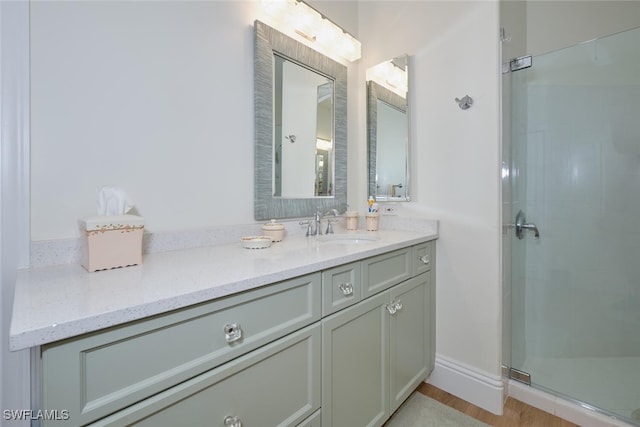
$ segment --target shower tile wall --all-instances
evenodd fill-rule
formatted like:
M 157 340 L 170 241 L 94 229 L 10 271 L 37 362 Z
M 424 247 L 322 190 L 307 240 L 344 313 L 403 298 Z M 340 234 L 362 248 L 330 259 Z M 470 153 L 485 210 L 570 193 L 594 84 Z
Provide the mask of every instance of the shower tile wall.
M 607 76 L 611 59 L 602 60 L 605 48 L 584 46 L 572 60 L 579 62 L 571 69 L 556 69 L 557 82 L 537 81 L 536 71 L 532 69 L 526 97 L 526 150 L 520 154 L 526 158 L 523 184 L 527 197 L 527 220 L 538 225 L 542 237 L 537 241 L 528 235 L 526 242 L 526 343 L 528 356 L 559 357 L 611 357 L 640 356 L 640 237 L 640 90 L 640 72 L 633 80 L 624 75 L 622 84 L 599 83 L 618 76 Z M 595 68 L 580 76 L 584 53 L 595 63 Z
M 531 374 L 531 381 L 536 387 L 593 405 L 603 410 L 631 419 L 640 405 L 640 224 L 640 60 L 640 28 L 534 57 L 532 68 L 512 73 L 514 97 L 512 106 L 513 122 L 513 216 L 521 208 L 540 231 L 540 239 L 535 240 L 530 232 L 523 241 L 512 241 L 512 266 L 513 288 L 513 329 L 519 332 L 513 338 L 512 365 Z

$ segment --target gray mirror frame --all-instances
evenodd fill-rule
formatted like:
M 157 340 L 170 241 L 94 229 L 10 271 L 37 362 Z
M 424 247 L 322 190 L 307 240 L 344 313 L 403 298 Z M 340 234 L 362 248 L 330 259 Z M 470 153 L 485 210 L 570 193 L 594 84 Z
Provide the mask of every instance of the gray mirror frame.
M 367 145 L 368 167 L 368 195 L 375 195 L 377 201 L 410 201 L 410 173 L 409 169 L 410 149 L 409 139 L 407 142 L 406 177 L 406 188 L 404 197 L 377 196 L 376 179 L 377 130 L 377 100 L 380 100 L 407 114 L 407 128 L 410 129 L 408 105 L 408 99 L 403 98 L 395 93 L 373 81 L 367 81 Z
M 311 216 L 319 209 L 325 212 L 330 209 L 346 210 L 347 201 L 347 67 L 294 40 L 256 19 L 254 24 L 255 34 L 254 73 L 255 131 L 255 173 L 254 216 L 256 220 L 295 218 Z M 333 79 L 335 100 L 334 113 L 334 195 L 330 197 L 288 199 L 273 196 L 272 168 L 273 162 L 273 58 L 274 52 L 284 57 Z

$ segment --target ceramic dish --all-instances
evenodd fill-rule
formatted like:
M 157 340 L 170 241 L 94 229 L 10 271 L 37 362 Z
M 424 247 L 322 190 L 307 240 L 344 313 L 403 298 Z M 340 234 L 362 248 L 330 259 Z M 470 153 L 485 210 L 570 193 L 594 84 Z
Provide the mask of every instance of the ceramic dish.
M 241 238 L 241 241 L 244 248 L 249 249 L 264 249 L 270 247 L 272 243 L 271 237 L 265 236 L 249 236 Z

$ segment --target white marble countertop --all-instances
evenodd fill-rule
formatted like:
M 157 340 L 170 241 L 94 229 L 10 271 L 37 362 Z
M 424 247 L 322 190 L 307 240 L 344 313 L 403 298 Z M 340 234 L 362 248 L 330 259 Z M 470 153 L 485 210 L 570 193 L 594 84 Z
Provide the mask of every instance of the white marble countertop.
M 354 261 L 396 249 L 438 238 L 437 226 L 432 229 L 427 228 L 419 231 L 384 230 L 366 233 L 378 237 L 376 241 L 353 244 L 320 241 L 316 237 L 291 236 L 267 249 L 245 250 L 240 242 L 216 246 L 186 249 L 144 255 L 142 265 L 112 270 L 89 273 L 77 263 L 18 271 L 10 331 L 10 349 L 14 351 L 52 342 L 218 298 L 272 283 Z

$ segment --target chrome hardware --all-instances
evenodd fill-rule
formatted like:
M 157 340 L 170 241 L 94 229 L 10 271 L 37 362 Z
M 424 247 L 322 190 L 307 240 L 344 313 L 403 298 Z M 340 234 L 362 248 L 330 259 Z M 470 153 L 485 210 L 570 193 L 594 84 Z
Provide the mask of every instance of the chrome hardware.
M 322 213 L 319 209 L 316 212 L 314 217 L 315 227 L 313 234 L 316 235 L 322 235 L 321 225 Z
M 524 69 L 532 67 L 532 57 L 533 56 L 529 55 L 528 56 L 524 56 L 512 59 L 509 64 L 510 66 L 510 71 L 515 72 L 513 71 L 518 71 Z
M 422 255 L 424 256 L 420 256 L 419 259 L 423 264 L 428 265 L 430 261 L 429 259 L 429 255 Z
M 353 287 L 351 283 L 347 282 L 348 283 L 343 283 L 339 285 L 339 289 L 342 291 L 345 296 L 348 296 L 353 295 Z
M 327 222 L 327 227 L 325 233 L 326 234 L 334 234 L 333 227 L 333 223 L 337 221 L 338 220 L 334 220 L 328 219 Z M 330 215 L 335 216 L 333 217 L 338 217 L 340 214 L 337 209 L 330 209 L 330 210 L 326 212 L 324 216 L 326 217 Z
M 390 314 L 393 315 L 397 312 L 397 307 L 396 309 L 395 303 L 392 302 L 391 304 L 387 304 L 385 307 Z
M 240 325 L 235 323 L 229 323 L 225 324 L 223 330 L 225 334 L 225 339 L 228 343 L 236 341 L 242 338 L 242 330 Z
M 388 303 L 385 307 L 390 314 L 393 315 L 397 313 L 399 311 L 403 309 L 403 305 L 402 302 L 393 300 L 389 305 Z
M 529 385 L 531 385 L 531 376 L 529 373 L 513 368 L 509 368 L 509 378 L 523 383 Z
M 337 220 L 328 219 L 327 230 L 326 228 L 325 234 L 334 234 L 333 225 Z
M 285 139 L 288 139 L 291 143 L 295 143 L 296 141 L 296 135 L 293 134 L 285 136 Z
M 242 427 L 242 423 L 238 416 L 226 416 L 224 419 L 224 426 L 227 427 Z
M 462 110 L 466 110 L 470 108 L 473 104 L 473 99 L 467 95 L 466 95 L 461 99 L 457 98 L 456 96 L 455 101 L 457 103 Z
M 312 222 L 310 221 L 301 221 L 300 220 L 299 225 L 306 225 L 307 227 L 306 235 L 307 237 L 313 235 L 312 224 Z
M 524 230 L 532 230 L 535 238 L 539 238 L 540 234 L 538 229 L 536 225 L 532 223 L 526 223 L 526 218 L 524 213 L 521 209 L 517 214 L 514 227 L 515 227 L 515 233 L 517 238 L 521 240 L 524 238 Z
M 340 213 L 335 209 L 330 209 L 324 216 L 319 206 L 314 214 L 314 218 L 307 221 L 302 221 L 298 223 L 301 225 L 307 225 L 306 236 L 315 236 L 322 235 L 321 222 L 324 217 L 331 215 L 335 217 L 340 216 Z M 338 220 L 334 220 L 328 219 L 328 222 L 325 234 L 333 234 L 333 223 Z

